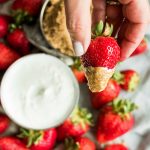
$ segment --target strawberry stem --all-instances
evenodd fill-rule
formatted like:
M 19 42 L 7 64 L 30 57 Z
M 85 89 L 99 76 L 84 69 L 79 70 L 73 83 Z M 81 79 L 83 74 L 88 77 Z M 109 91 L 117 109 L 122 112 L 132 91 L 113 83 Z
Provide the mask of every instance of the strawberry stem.
M 123 118 L 130 113 L 135 110 L 138 109 L 138 106 L 130 100 L 125 100 L 127 99 L 123 100 L 121 99 L 117 99 L 113 101 L 111 105 L 112 105 L 113 109 L 114 112 L 118 114 Z
M 79 124 L 80 123 L 84 129 L 85 127 L 86 123 L 87 124 L 92 126 L 93 124 L 93 118 L 91 112 L 90 114 L 86 108 L 82 108 L 76 107 L 71 115 L 71 121 L 75 124 Z
M 28 130 L 23 128 L 20 128 L 20 134 L 17 136 L 22 139 L 27 139 L 27 147 L 29 147 L 33 144 L 37 144 L 43 137 L 43 131 Z
M 100 20 L 100 21 L 95 27 L 93 30 L 92 37 L 95 38 L 99 36 L 103 36 L 107 37 L 112 35 L 113 31 L 113 25 L 112 24 L 108 25 L 110 24 L 106 22 L 106 24 L 102 23 L 104 22 Z

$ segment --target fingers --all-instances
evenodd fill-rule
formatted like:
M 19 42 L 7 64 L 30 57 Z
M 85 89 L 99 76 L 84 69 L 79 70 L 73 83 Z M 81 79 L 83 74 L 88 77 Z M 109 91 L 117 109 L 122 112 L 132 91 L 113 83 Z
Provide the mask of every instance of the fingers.
M 115 36 L 117 33 L 118 29 L 120 26 L 123 20 L 122 7 L 121 5 L 115 5 L 117 6 L 113 5 L 107 5 L 106 12 L 107 19 L 106 20 L 109 24 L 113 24 L 113 35 L 111 36 Z
M 142 40 L 144 36 L 146 30 L 147 24 L 138 24 L 132 23 L 127 21 L 127 22 L 123 24 L 123 28 L 122 26 L 120 33 L 119 31 L 119 40 L 121 41 L 120 45 L 121 51 L 121 59 L 122 61 L 129 57 L 133 52 Z
M 67 27 L 71 37 L 76 56 L 80 56 L 84 54 L 88 47 L 90 43 L 91 37 L 91 19 L 90 10 L 91 0 L 65 0 L 65 4 L 66 18 Z
M 106 0 L 93 0 L 93 8 L 92 21 L 92 25 L 93 25 L 97 24 L 101 19 L 104 23 L 105 20 L 106 12 Z
M 124 60 L 129 57 L 140 43 L 144 36 L 144 34 L 145 34 L 149 19 L 149 5 L 147 0 L 129 0 L 123 1 L 125 0 L 119 0 L 123 5 L 123 14 L 126 19 L 121 28 L 119 34 L 119 40 L 122 42 L 120 43 L 121 49 L 121 60 Z

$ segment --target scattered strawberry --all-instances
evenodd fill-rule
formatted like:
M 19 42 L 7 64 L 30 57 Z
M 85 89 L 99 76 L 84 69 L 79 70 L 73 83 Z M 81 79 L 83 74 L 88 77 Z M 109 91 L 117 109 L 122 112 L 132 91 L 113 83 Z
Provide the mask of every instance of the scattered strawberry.
M 43 0 L 15 0 L 12 5 L 12 9 L 14 18 L 15 18 L 17 24 L 29 22 L 31 22 L 35 17 L 36 16 L 39 14 L 41 6 L 42 6 Z
M 79 58 L 76 58 L 74 61 L 74 63 L 71 67 L 72 70 L 76 78 L 79 83 L 85 83 L 86 81 L 86 79 L 85 74 L 81 65 L 81 62 Z
M 82 108 L 76 108 L 68 119 L 61 125 L 57 128 L 58 134 L 58 140 L 64 140 L 66 138 L 71 136 L 72 137 L 78 137 L 86 133 L 89 129 L 90 125 L 92 125 L 92 115 L 86 110 L 88 109 Z
M 134 70 L 124 70 L 126 71 L 122 71 L 121 73 L 123 76 L 123 81 L 121 85 L 122 88 L 127 91 L 135 91 L 138 86 L 140 78 L 138 73 Z
M 32 150 L 52 150 L 52 149 L 54 146 L 56 141 L 57 135 L 56 129 L 54 128 L 49 129 L 44 131 L 35 131 L 31 130 L 21 129 L 21 133 L 18 137 L 25 139 L 27 142 L 27 147 L 31 148 L 29 149 Z
M 128 148 L 122 144 L 112 144 L 114 145 L 109 145 L 104 148 L 104 150 L 128 150 Z
M 6 69 L 15 61 L 20 58 L 19 54 L 12 50 L 8 47 L 2 43 L 0 41 L 0 70 L 2 70 Z
M 119 85 L 115 80 L 111 79 L 108 81 L 108 83 L 106 87 L 102 92 L 94 93 L 91 92 L 91 101 L 93 108 L 98 109 L 105 104 L 106 104 L 111 101 L 118 97 L 118 96 L 120 92 L 120 87 Z
M 8 28 L 9 24 L 6 18 L 2 15 L 0 15 L 0 38 L 2 38 L 6 36 L 8 31 Z
M 134 70 L 123 70 L 125 71 L 117 72 L 113 75 L 114 80 L 115 79 L 120 84 L 121 88 L 125 90 L 130 92 L 131 91 L 135 91 L 137 88 L 139 84 L 140 78 L 139 74 Z
M 139 55 L 140 54 L 144 53 L 147 49 L 148 48 L 146 38 L 144 38 L 141 42 L 140 44 L 135 50 L 132 54 L 131 56 Z
M 65 139 L 65 150 L 96 150 L 96 146 L 95 145 L 89 138 L 85 137 L 81 137 L 77 138 L 76 140 L 74 140 L 71 138 Z
M 9 0 L 0 0 L 0 3 L 4 3 L 8 1 Z
M 30 44 L 26 36 L 25 32 L 21 29 L 18 28 L 16 29 L 12 32 L 8 34 L 7 39 L 8 42 L 10 46 L 16 50 L 19 50 L 17 51 L 21 53 L 19 54 L 25 55 L 29 53 L 30 45 Z
M 9 119 L 6 115 L 2 114 L 0 116 L 0 134 L 4 133 L 8 128 L 10 124 L 10 120 Z
M 104 106 L 100 113 L 98 118 L 97 129 L 97 139 L 99 142 L 100 143 L 104 143 L 114 139 L 124 134 L 130 130 L 133 127 L 134 123 L 134 119 L 131 113 L 134 109 L 137 109 L 137 106 L 133 103 L 131 101 L 125 100 L 116 100 L 111 103 L 111 104 Z
M 113 74 L 115 66 L 119 62 L 120 58 L 120 48 L 117 43 L 115 39 L 112 37 L 108 37 L 112 32 L 112 27 L 110 27 L 107 23 L 103 34 L 104 35 L 101 35 L 103 27 L 103 23 L 101 21 L 97 26 L 96 31 L 96 35 L 99 36 L 92 40 L 87 50 L 87 51 L 81 58 L 84 68 L 86 76 L 88 80 L 88 84 L 91 91 L 94 92 L 99 92 L 104 90 L 107 85 L 108 80 L 110 79 Z
M 0 140 L 0 150 L 30 150 L 27 148 L 26 147 L 22 141 L 17 138 L 13 137 L 1 137 Z

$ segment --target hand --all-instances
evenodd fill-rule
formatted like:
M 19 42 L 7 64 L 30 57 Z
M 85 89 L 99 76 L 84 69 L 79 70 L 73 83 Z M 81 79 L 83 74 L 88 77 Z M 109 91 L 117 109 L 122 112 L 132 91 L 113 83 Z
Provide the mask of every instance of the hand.
M 119 0 L 119 2 L 123 5 L 108 5 L 106 4 L 106 0 L 93 0 L 93 13 L 92 18 L 90 12 L 91 0 L 65 0 L 65 7 L 67 20 L 67 24 L 68 30 L 72 39 L 75 52 L 76 55 L 79 56 L 83 55 L 86 51 L 90 43 L 91 37 L 91 25 L 95 24 L 101 20 L 106 21 L 113 24 L 114 26 L 114 32 L 115 32 L 119 29 L 118 35 L 118 39 L 120 44 L 121 50 L 121 60 L 123 60 L 129 57 L 133 52 L 139 44 L 144 36 L 148 24 L 149 18 L 149 5 L 148 0 Z M 124 17 L 126 19 L 123 21 Z M 106 18 L 107 15 L 107 20 Z

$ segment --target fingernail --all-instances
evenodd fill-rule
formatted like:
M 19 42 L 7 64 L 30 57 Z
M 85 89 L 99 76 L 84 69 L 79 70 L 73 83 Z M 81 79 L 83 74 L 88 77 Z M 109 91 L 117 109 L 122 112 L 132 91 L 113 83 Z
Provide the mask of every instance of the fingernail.
M 83 44 L 82 46 L 81 42 L 73 42 L 73 46 L 75 53 L 76 56 L 80 56 L 84 54 Z

